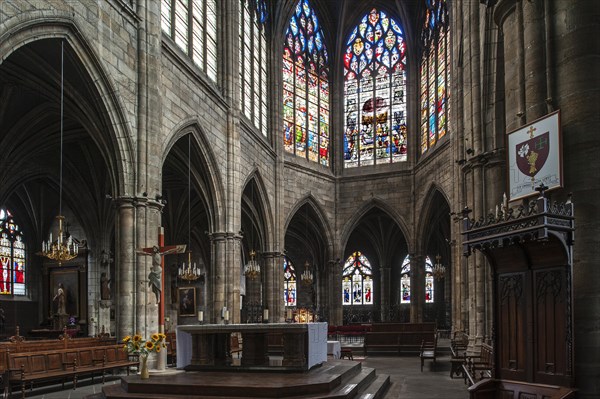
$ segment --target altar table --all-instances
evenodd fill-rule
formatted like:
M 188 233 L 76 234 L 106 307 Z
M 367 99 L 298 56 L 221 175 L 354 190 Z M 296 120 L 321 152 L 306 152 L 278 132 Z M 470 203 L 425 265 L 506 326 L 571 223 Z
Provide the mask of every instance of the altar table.
M 332 355 L 334 359 L 340 359 L 341 353 L 341 346 L 340 341 L 327 341 L 327 354 L 331 354 Z

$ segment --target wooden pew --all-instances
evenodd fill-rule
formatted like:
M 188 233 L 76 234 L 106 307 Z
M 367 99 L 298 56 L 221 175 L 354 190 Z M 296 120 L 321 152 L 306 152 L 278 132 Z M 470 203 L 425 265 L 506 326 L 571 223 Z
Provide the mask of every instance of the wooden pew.
M 575 398 L 576 393 L 575 389 L 565 387 L 506 380 L 487 379 L 480 381 L 468 388 L 470 399 L 519 399 L 523 398 L 534 399 L 568 399 Z
M 106 371 L 122 368 L 126 368 L 129 376 L 130 366 L 138 366 L 138 361 L 130 360 L 128 355 L 120 344 L 106 345 L 40 351 L 8 352 L 8 372 L 9 382 L 14 385 L 20 384 L 23 399 L 25 396 L 26 385 L 30 384 L 33 389 L 33 383 L 52 380 L 62 380 L 63 388 L 65 380 L 73 379 L 73 389 L 76 389 L 78 376 L 89 374 L 93 377 L 95 373 L 101 373 L 103 384 Z
M 364 347 L 365 356 L 370 351 L 390 351 L 399 353 L 419 353 L 423 341 L 430 342 L 434 341 L 436 332 L 435 323 L 376 323 L 371 326 L 371 331 L 365 334 Z

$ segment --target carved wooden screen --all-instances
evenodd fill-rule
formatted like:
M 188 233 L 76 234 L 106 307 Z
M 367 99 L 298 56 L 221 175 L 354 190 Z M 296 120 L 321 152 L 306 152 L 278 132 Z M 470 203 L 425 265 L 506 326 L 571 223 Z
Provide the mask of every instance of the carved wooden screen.
M 570 268 L 557 240 L 551 239 L 545 244 L 529 242 L 519 246 L 504 247 L 484 252 L 492 259 L 497 271 L 495 280 L 496 334 L 496 378 L 566 386 L 572 386 L 572 343 L 570 319 Z

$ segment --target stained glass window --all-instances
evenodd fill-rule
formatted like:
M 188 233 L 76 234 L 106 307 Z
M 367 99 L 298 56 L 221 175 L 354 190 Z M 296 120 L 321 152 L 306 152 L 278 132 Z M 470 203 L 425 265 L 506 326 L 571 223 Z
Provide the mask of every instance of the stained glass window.
M 284 257 L 283 265 L 284 273 L 284 291 L 283 295 L 284 301 L 285 306 L 292 307 L 296 306 L 297 302 L 297 282 L 295 269 L 292 263 L 288 258 Z
M 404 260 L 402 264 L 400 282 L 400 303 L 404 304 L 405 303 L 410 303 L 411 288 L 410 287 L 410 257 L 411 256 L 407 255 Z
M 308 0 L 299 0 L 289 23 L 284 45 L 283 64 L 283 125 L 284 147 L 286 151 L 319 163 L 329 166 L 329 80 L 328 55 L 324 41 L 324 35 L 318 19 Z
M 7 295 L 25 295 L 26 291 L 25 289 L 26 265 L 25 247 L 22 234 L 18 225 L 14 222 L 12 214 L 8 210 L 0 208 L 0 294 Z
M 372 268 L 370 262 L 362 253 L 357 251 L 350 256 L 345 263 L 343 268 L 342 283 L 342 300 L 343 305 L 373 305 L 374 290 L 372 276 Z
M 161 26 L 164 33 L 169 36 L 182 51 L 189 56 L 198 67 L 205 72 L 211 80 L 217 81 L 217 23 L 216 0 L 161 0 Z
M 265 32 L 265 26 L 267 19 L 267 8 L 264 0 L 240 0 L 240 19 L 239 32 L 240 46 L 239 50 L 240 66 L 240 99 L 242 106 L 242 112 L 263 135 L 267 136 L 267 44 Z
M 352 32 L 348 40 L 344 60 L 344 73 L 345 129 L 343 141 L 345 167 L 353 167 L 407 161 L 407 127 L 406 118 L 407 114 L 406 95 L 406 46 L 402 29 L 396 21 L 381 11 L 373 8 Z
M 450 38 L 448 15 L 446 0 L 426 0 L 426 15 L 421 37 L 423 49 L 420 71 L 420 98 L 421 120 L 421 153 L 424 153 L 434 146 L 447 132 L 448 106 L 448 94 L 450 67 L 448 50 Z
M 433 266 L 431 260 L 429 256 L 427 256 L 425 262 L 425 303 L 434 303 L 434 287 Z

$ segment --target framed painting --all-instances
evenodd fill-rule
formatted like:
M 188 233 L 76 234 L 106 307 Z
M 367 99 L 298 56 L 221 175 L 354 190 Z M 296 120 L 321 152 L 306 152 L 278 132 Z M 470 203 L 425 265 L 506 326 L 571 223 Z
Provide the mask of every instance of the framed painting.
M 560 111 L 556 111 L 507 134 L 507 163 L 508 167 L 507 176 L 508 182 L 509 200 L 513 201 L 537 194 L 536 188 L 542 184 L 550 189 L 558 188 L 563 186 L 562 162 L 562 148 L 560 124 Z
M 54 268 L 50 269 L 49 290 L 50 295 L 51 313 L 56 315 L 59 311 L 59 304 L 61 300 L 58 295 L 59 290 L 59 286 L 63 286 L 64 300 L 64 309 L 67 315 L 78 318 L 80 317 L 79 300 L 79 267 L 73 268 Z
M 179 316 L 186 316 L 195 317 L 196 313 L 196 287 L 178 287 L 178 312 Z

